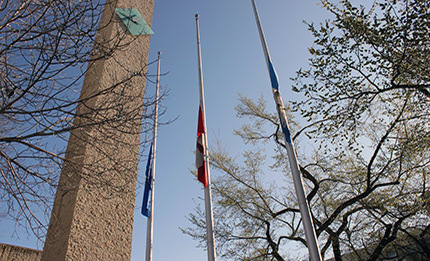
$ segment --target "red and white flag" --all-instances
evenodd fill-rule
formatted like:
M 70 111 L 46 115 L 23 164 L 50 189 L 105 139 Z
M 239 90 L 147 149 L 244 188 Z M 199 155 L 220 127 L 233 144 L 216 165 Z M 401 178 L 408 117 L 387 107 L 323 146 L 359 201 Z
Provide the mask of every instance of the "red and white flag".
M 206 223 L 207 249 L 208 261 L 216 261 L 216 254 L 215 239 L 211 193 L 210 178 L 207 150 L 207 143 L 205 113 L 205 108 L 203 84 L 202 64 L 201 59 L 200 36 L 199 29 L 198 14 L 196 14 L 197 43 L 198 55 L 199 87 L 199 93 L 200 99 L 198 119 L 197 137 L 196 166 L 198 170 L 198 180 L 203 183 L 204 187 L 205 201 Z
M 199 108 L 198 122 L 197 135 L 197 139 L 196 160 L 196 166 L 198 170 L 198 180 L 203 183 L 205 188 L 207 187 L 208 183 L 206 164 L 206 154 L 205 147 L 206 149 L 205 138 L 206 133 L 205 128 L 205 123 L 202 109 L 202 105 L 200 105 Z

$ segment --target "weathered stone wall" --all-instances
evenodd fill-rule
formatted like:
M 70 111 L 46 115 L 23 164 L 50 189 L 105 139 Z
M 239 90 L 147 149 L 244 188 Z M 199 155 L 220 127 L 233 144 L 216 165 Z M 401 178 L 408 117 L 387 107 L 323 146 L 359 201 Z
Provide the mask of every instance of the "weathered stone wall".
M 0 261 L 37 261 L 41 260 L 42 251 L 11 245 L 0 243 Z

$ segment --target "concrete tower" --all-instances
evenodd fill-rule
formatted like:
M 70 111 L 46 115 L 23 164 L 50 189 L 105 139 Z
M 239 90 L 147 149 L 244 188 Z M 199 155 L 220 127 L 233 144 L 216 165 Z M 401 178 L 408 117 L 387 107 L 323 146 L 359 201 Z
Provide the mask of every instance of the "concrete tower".
M 132 232 L 138 159 L 143 103 L 144 85 L 150 38 L 149 34 L 135 35 L 131 26 L 146 22 L 151 26 L 154 0 L 107 0 L 104 9 L 95 43 L 92 57 L 93 61 L 89 63 L 74 121 L 75 128 L 71 132 L 61 175 L 55 199 L 49 227 L 41 260 L 49 261 L 58 260 L 130 260 L 132 240 Z M 120 8 L 129 14 L 120 14 L 116 8 Z M 142 16 L 136 15 L 137 10 Z M 126 18 L 131 23 L 127 25 Z

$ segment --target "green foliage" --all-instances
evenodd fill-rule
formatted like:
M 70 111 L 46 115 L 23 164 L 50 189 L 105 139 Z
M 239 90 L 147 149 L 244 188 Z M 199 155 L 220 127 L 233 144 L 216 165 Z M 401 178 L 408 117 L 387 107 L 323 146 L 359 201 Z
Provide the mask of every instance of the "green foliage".
M 333 15 L 333 21 L 327 20 L 318 27 L 309 23 L 309 29 L 316 39 L 310 49 L 309 69 L 300 69 L 294 79 L 293 90 L 304 95 L 304 100 L 292 102 L 292 111 L 298 113 L 310 123 L 303 128 L 293 123 L 294 143 L 302 140 L 318 143 L 316 150 L 299 157 L 300 166 L 307 188 L 309 201 L 322 253 L 340 261 L 345 254 L 360 256 L 360 260 L 378 260 L 396 250 L 397 257 L 402 258 L 409 246 L 420 258 L 430 259 L 430 243 L 427 239 L 430 231 L 429 201 L 430 133 L 430 66 L 430 2 L 421 0 L 376 2 L 369 10 L 362 6 L 356 7 L 348 1 L 343 0 L 336 4 L 323 0 L 321 5 Z M 213 180 L 215 227 L 218 249 L 224 258 L 234 260 L 287 260 L 288 242 L 294 241 L 306 246 L 286 158 L 276 115 L 268 113 L 262 97 L 255 102 L 241 95 L 237 109 L 239 119 L 246 117 L 252 121 L 234 132 L 253 147 L 251 151 L 245 151 L 241 157 L 232 158 L 221 146 L 211 152 L 212 167 L 220 173 Z M 271 170 L 282 172 L 286 178 L 285 182 L 268 182 L 267 165 L 265 154 L 271 145 L 275 153 Z M 201 236 L 203 230 L 189 230 L 185 232 L 195 237 Z M 201 219 L 190 219 L 194 225 L 204 227 Z M 406 237 L 410 245 L 401 244 Z
M 286 256 L 286 252 L 270 245 L 286 244 L 288 238 L 277 232 L 284 230 L 284 224 L 290 220 L 295 219 L 291 225 L 289 238 L 293 240 L 304 241 L 299 235 L 303 236 L 303 232 L 299 228 L 299 219 L 295 217 L 298 209 L 292 192 L 286 194 L 282 187 L 267 181 L 263 169 L 266 163 L 266 153 L 264 149 L 257 147 L 259 143 L 266 144 L 271 140 L 278 140 L 280 137 L 276 115 L 272 113 L 267 113 L 263 95 L 256 102 L 245 96 L 239 95 L 240 104 L 235 108 L 239 118 L 249 117 L 251 123 L 243 126 L 234 132 L 247 144 L 253 144 L 253 149 L 244 151 L 240 156 L 234 157 L 230 156 L 220 142 L 217 148 L 212 150 L 210 154 L 211 165 L 213 170 L 217 171 L 220 175 L 212 175 L 212 186 L 217 245 L 217 251 L 223 258 L 237 260 L 267 260 L 277 256 Z M 205 212 L 198 206 L 195 213 L 190 214 L 189 218 L 194 227 L 181 230 L 200 242 L 199 246 L 205 246 Z M 286 158 L 275 156 L 275 165 L 280 165 Z M 293 210 L 292 214 L 280 212 L 287 208 Z M 269 130 L 275 128 L 276 132 L 268 135 Z M 242 163 L 238 163 L 239 157 Z
M 430 20 L 427 1 L 389 1 L 374 5 L 368 13 L 364 7 L 356 8 L 348 1 L 340 1 L 340 6 L 323 1 L 324 6 L 334 15 L 334 20 L 322 23 L 318 29 L 314 24 L 307 24 L 315 39 L 314 46 L 308 49 L 311 55 L 309 70 L 298 70 L 293 89 L 304 94 L 307 100 L 295 103 L 295 107 L 308 121 L 324 120 L 318 124 L 318 135 L 325 134 L 336 140 L 354 142 L 362 133 L 361 126 L 370 121 L 390 120 L 399 112 L 399 105 L 407 102 L 410 108 L 410 117 L 428 117 L 430 71 L 429 67 L 430 53 L 430 45 L 429 34 Z M 371 117 L 376 114 L 380 117 Z

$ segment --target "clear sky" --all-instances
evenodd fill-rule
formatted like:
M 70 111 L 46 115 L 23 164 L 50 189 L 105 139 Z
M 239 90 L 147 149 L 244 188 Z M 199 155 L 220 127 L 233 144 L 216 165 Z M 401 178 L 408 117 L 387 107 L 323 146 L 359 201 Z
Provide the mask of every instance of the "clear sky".
M 234 108 L 238 103 L 237 98 L 238 92 L 252 98 L 258 98 L 262 92 L 268 101 L 268 109 L 275 111 L 268 74 L 250 0 L 155 0 L 154 14 L 152 28 L 155 33 L 151 38 L 150 61 L 156 60 L 158 51 L 162 51 L 161 72 L 170 72 L 161 78 L 160 85 L 170 90 L 170 96 L 162 103 L 168 110 L 160 119 L 161 123 L 179 117 L 173 124 L 160 126 L 157 144 L 154 226 L 154 239 L 153 260 L 177 260 L 198 261 L 207 260 L 207 254 L 202 248 L 196 248 L 197 243 L 179 230 L 190 225 L 186 217 L 192 211 L 198 198 L 203 196 L 203 186 L 193 176 L 189 170 L 194 168 L 198 109 L 199 101 L 195 13 L 200 14 L 200 27 L 209 147 L 218 139 L 222 140 L 233 156 L 238 154 L 243 147 L 240 139 L 232 135 L 233 129 L 238 127 L 243 123 L 236 118 Z M 330 16 L 328 12 L 317 6 L 318 0 L 256 0 L 273 63 L 279 76 L 280 88 L 284 101 L 302 98 L 290 91 L 292 82 L 288 79 L 301 67 L 307 68 L 308 51 L 307 47 L 312 46 L 313 38 L 303 21 L 319 23 Z M 140 214 L 143 187 L 139 184 L 137 192 L 132 254 L 132 261 L 145 260 L 146 228 L 147 219 Z M 20 230 L 19 239 L 11 239 L 7 229 L 3 226 L 0 230 L 0 242 L 42 249 L 42 245 L 33 238 L 27 238 L 25 231 Z M 144 158 L 139 166 L 139 181 L 143 183 L 146 162 Z M 156 74 L 156 65 L 149 67 L 149 74 Z M 147 88 L 149 92 L 153 92 L 155 86 L 148 83 Z M 213 170 L 211 176 L 218 175 Z
M 275 111 L 275 106 L 272 100 L 269 78 L 250 0 L 220 0 L 216 1 L 198 0 L 155 0 L 154 16 L 152 27 L 155 34 L 151 37 L 150 60 L 156 60 L 158 50 L 162 52 L 161 71 L 170 73 L 162 78 L 160 84 L 170 89 L 169 99 L 162 103 L 167 107 L 167 113 L 161 117 L 161 122 L 180 116 L 176 122 L 160 128 L 157 143 L 153 260 L 181 260 L 196 261 L 207 260 L 207 254 L 189 236 L 182 234 L 178 227 L 184 228 L 190 225 L 186 217 L 195 207 L 194 200 L 204 196 L 202 186 L 192 175 L 189 169 L 194 168 L 198 105 L 199 105 L 195 13 L 199 14 L 206 110 L 209 146 L 215 143 L 215 139 L 222 140 L 233 156 L 238 154 L 243 147 L 240 139 L 232 135 L 233 129 L 239 127 L 243 122 L 236 118 L 234 107 L 238 104 L 237 93 L 256 98 L 263 92 L 268 102 L 268 109 Z M 256 0 L 273 63 L 278 73 L 281 91 L 284 101 L 300 98 L 290 90 L 292 83 L 289 79 L 301 67 L 307 68 L 309 54 L 306 47 L 312 46 L 313 38 L 303 20 L 318 23 L 329 17 L 328 13 L 319 6 L 317 0 L 296 1 L 288 0 Z M 137 209 L 135 213 L 135 223 L 133 235 L 132 261 L 145 260 L 146 227 L 147 221 Z M 136 208 L 142 204 L 142 186 L 138 190 Z M 144 181 L 144 161 L 139 168 L 140 181 Z M 150 74 L 156 74 L 156 65 L 149 69 Z M 211 171 L 212 176 L 217 175 L 216 171 Z M 155 88 L 152 84 L 146 88 Z

